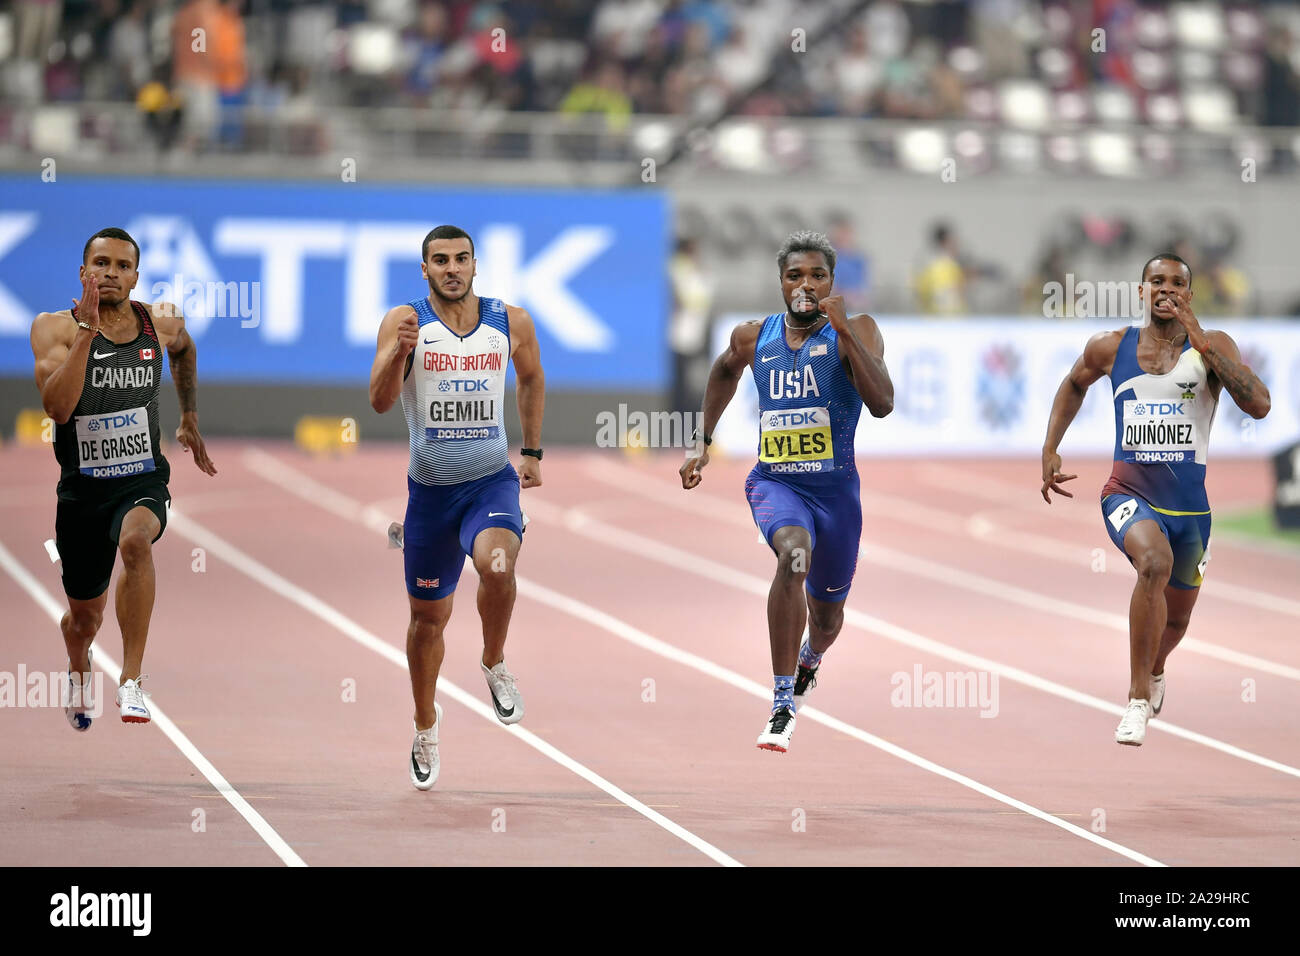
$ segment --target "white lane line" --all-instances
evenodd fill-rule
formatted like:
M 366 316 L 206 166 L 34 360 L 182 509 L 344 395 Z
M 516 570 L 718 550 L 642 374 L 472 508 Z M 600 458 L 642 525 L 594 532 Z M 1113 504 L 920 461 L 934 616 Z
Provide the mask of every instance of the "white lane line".
M 1037 499 L 1041 503 L 1037 484 L 1030 487 L 1030 492 L 1026 495 L 1026 487 L 995 478 L 964 473 L 959 484 L 955 488 L 951 473 L 939 471 L 930 465 L 922 465 L 917 470 L 918 478 L 922 483 L 943 489 L 950 493 L 961 492 L 1005 505 L 1008 501 Z M 1281 557 L 1294 561 L 1300 558 L 1300 548 L 1290 544 L 1259 539 L 1235 532 L 1217 531 L 1214 539 L 1233 547 L 1258 554 Z M 1067 507 L 1057 513 L 1058 519 L 1094 525 L 1094 518 Z
M 565 516 L 564 525 L 578 533 L 616 548 L 654 560 L 684 572 L 690 572 L 765 597 L 770 589 L 770 582 L 736 568 L 706 559 L 673 546 L 591 518 L 576 509 L 568 509 Z M 845 622 L 907 646 L 980 669 L 988 670 L 1015 682 L 1112 715 L 1122 715 L 1124 708 L 1105 700 L 1012 666 L 967 652 L 851 608 L 845 608 Z M 1162 717 L 1150 722 L 1148 728 L 1153 728 L 1249 762 L 1295 777 L 1300 778 L 1300 769 L 1169 722 Z M 618 484 L 625 491 L 631 490 L 655 499 L 668 501 L 643 488 L 646 482 L 624 477 Z M 726 503 L 714 497 L 715 506 L 708 513 L 721 514 Z M 697 491 L 681 493 L 695 495 Z
M 880 545 L 871 544 L 860 547 L 860 556 L 878 566 L 900 570 L 946 585 L 959 587 L 977 594 L 986 595 L 1057 616 L 1070 617 L 1083 622 L 1103 626 L 1127 635 L 1129 631 L 1129 622 L 1125 616 L 1102 611 L 1083 605 L 1051 597 L 1035 591 L 1004 583 L 988 577 L 948 566 Z M 1209 657 L 1294 680 L 1300 680 L 1300 669 L 1241 652 L 1195 638 L 1185 638 L 1178 647 Z
M 248 823 L 278 857 L 288 866 L 305 867 L 306 863 L 275 830 L 224 777 L 165 713 L 151 694 L 149 705 L 152 721 L 164 734 Z M 66 609 L 26 569 L 4 545 L 0 542 L 0 564 L 58 626 Z M 120 678 L 120 667 L 101 645 L 95 644 L 94 660 L 116 685 Z M 103 705 L 105 715 L 111 715 L 113 706 L 106 700 Z
M 995 545 L 1078 566 L 1091 566 L 1093 549 L 1068 538 L 1044 535 L 1012 528 L 992 521 L 988 510 L 967 515 L 920 504 L 905 498 L 876 492 L 862 492 L 863 511 L 916 524 L 944 533 L 959 536 L 963 533 Z M 1211 574 L 1203 588 L 1219 597 L 1250 607 L 1300 617 L 1300 602 L 1253 588 L 1227 582 Z M 1116 562 L 1108 562 L 1106 569 L 1109 573 L 1128 574 L 1127 565 L 1116 552 Z M 1104 542 L 1109 554 L 1109 541 Z
M 1128 618 L 1002 582 L 952 566 L 909 555 L 877 545 L 864 545 L 859 554 L 872 563 L 1051 613 L 1102 626 L 1128 634 Z M 648 480 L 641 471 L 605 462 L 591 463 L 586 470 L 597 479 L 620 489 L 634 482 L 640 494 L 671 506 L 752 528 L 753 520 L 721 498 L 694 490 L 679 497 L 676 490 Z M 967 518 L 898 498 L 862 493 L 862 509 L 950 534 L 965 523 L 972 535 L 983 538 L 991 533 L 989 523 L 978 514 Z M 1185 638 L 1178 647 L 1193 653 L 1294 680 L 1300 680 L 1300 669 L 1197 638 Z M 1031 551 L 1037 555 L 1076 565 L 1074 551 L 1062 547 L 1062 542 L 1034 535 L 1000 532 L 991 542 Z M 1217 596 L 1234 596 L 1254 608 L 1256 598 L 1276 610 L 1300 612 L 1300 604 L 1259 592 L 1231 591 L 1238 586 L 1213 581 L 1205 586 Z
M 1077 566 L 1091 564 L 1091 552 L 1085 552 L 1083 547 L 1063 539 L 1015 529 L 991 520 L 993 512 L 983 511 L 971 515 L 966 521 L 966 528 L 972 536 Z M 1300 618 L 1300 602 L 1255 589 L 1227 582 L 1211 574 L 1206 580 L 1203 589 L 1209 593 L 1257 609 L 1263 609 Z M 1115 552 L 1115 561 L 1106 563 L 1105 571 L 1128 576 L 1129 565 Z
M 358 644 L 376 653 L 406 671 L 408 666 L 405 653 L 375 635 L 311 593 L 289 581 L 268 567 L 188 517 L 174 510 L 170 514 L 169 524 L 175 532 L 205 548 L 208 554 L 225 562 L 248 577 L 328 624 Z M 488 706 L 445 678 L 439 678 L 439 691 L 585 780 L 723 866 L 744 865 L 721 850 L 646 805 L 533 733 L 517 725 L 502 725 Z
M 517 576 L 516 583 L 520 593 L 595 625 L 636 646 L 693 669 L 770 703 L 771 693 L 768 688 L 712 661 L 672 645 L 590 605 L 531 581 Z M 1166 865 L 1133 849 L 1107 839 L 936 763 L 808 705 L 800 710 L 801 716 L 850 736 L 889 754 L 1050 824 L 1145 866 L 1161 867 Z M 278 486 L 312 503 L 313 497 L 298 479 L 296 470 L 263 453 L 249 451 L 245 457 L 245 465 Z M 351 511 L 352 520 L 365 525 L 359 503 L 343 496 L 351 504 L 336 513 Z M 552 514 L 559 509 L 534 500 L 529 506 L 531 512 Z

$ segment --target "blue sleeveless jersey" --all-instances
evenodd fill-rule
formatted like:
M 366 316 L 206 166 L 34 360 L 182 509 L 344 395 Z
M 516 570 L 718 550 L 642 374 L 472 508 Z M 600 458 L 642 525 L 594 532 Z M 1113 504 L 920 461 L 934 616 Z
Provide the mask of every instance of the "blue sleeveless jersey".
M 766 476 L 810 487 L 824 487 L 855 478 L 854 437 L 863 403 L 843 368 L 838 351 L 838 335 L 828 321 L 796 351 L 791 349 L 785 337 L 785 313 L 776 313 L 765 318 L 755 349 L 752 371 L 759 398 L 760 430 L 757 471 Z
M 1208 384 L 1208 372 L 1201 355 L 1186 342 L 1178 361 L 1168 373 L 1158 376 L 1143 371 L 1136 360 L 1140 329 L 1131 326 L 1122 337 L 1111 372 L 1116 428 L 1113 471 L 1101 495 L 1120 493 L 1141 497 L 1156 511 L 1174 515 L 1208 513 L 1209 507 L 1205 489 L 1205 475 L 1209 436 L 1218 403 Z

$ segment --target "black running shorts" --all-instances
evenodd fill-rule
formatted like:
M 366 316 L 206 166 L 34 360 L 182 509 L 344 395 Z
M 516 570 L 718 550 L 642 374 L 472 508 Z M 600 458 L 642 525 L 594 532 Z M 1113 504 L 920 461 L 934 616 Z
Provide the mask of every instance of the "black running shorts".
M 165 482 L 160 480 L 136 485 L 129 493 L 106 499 L 76 500 L 59 499 L 57 507 L 55 543 L 62 563 L 62 577 L 64 589 L 68 597 L 77 600 L 91 600 L 104 593 L 109 584 L 116 556 L 121 527 L 126 514 L 136 507 L 148 507 L 159 519 L 161 527 L 155 541 L 160 538 L 167 523 L 167 506 L 171 499 Z

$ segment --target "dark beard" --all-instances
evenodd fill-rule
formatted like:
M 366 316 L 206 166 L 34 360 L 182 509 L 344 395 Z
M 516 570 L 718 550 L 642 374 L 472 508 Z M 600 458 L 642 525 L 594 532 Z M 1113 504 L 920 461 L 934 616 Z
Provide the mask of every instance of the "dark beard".
M 449 304 L 458 302 L 464 299 L 472 290 L 469 284 L 465 285 L 464 290 L 460 295 L 455 298 L 450 298 L 445 295 L 432 283 L 430 283 L 430 290 L 433 296 L 440 302 Z

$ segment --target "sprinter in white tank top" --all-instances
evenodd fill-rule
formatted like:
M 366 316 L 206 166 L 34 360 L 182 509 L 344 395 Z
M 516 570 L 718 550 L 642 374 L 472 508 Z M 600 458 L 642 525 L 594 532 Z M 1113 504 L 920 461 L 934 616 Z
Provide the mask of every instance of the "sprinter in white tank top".
M 480 299 L 471 288 L 477 270 L 472 238 L 456 226 L 439 226 L 429 233 L 422 246 L 422 274 L 428 284 L 429 297 L 392 308 L 381 323 L 370 383 L 370 405 L 383 414 L 401 399 L 410 432 L 409 499 L 402 535 L 410 614 L 406 643 L 415 707 L 415 737 L 407 770 L 416 789 L 431 790 L 439 773 L 438 743 L 442 713 L 434 695 L 444 651 L 444 635 L 464 558 L 470 556 L 480 577 L 478 596 L 484 643 L 481 665 L 498 719 L 507 724 L 521 720 L 525 709 L 513 675 L 505 668 L 504 647 L 516 592 L 515 565 L 526 521 L 519 504 L 519 489 L 540 486 L 541 434 L 544 400 L 544 379 L 534 325 L 526 311 L 494 299 Z M 502 407 L 507 360 L 515 365 L 516 393 L 524 441 L 517 474 L 508 457 Z

